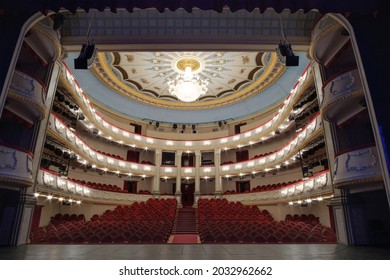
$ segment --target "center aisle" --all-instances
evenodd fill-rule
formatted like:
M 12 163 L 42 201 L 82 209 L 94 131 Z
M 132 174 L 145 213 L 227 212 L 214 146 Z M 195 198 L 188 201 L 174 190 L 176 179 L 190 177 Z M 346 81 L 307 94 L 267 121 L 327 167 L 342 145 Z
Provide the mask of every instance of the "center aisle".
M 173 236 L 170 243 L 183 244 L 193 244 L 200 243 L 197 229 L 196 214 L 197 209 L 190 206 L 185 206 L 178 209 L 178 212 L 175 221 L 172 234 Z

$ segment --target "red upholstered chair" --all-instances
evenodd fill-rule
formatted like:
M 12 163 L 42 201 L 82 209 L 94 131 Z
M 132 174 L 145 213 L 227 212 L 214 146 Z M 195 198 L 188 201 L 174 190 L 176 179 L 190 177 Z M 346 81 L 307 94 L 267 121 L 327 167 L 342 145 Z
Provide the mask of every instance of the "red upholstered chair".
M 254 242 L 257 243 L 266 243 L 266 239 L 263 232 L 259 232 L 254 238 Z

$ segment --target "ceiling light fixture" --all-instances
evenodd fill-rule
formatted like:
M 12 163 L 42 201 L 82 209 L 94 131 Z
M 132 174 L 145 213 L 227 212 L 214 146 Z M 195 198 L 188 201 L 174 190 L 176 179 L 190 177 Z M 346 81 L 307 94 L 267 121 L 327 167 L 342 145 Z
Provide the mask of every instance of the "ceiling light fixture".
M 182 57 L 174 63 L 174 70 L 178 73 L 176 77 L 169 80 L 168 83 L 168 90 L 170 94 L 176 96 L 180 100 L 184 102 L 192 102 L 198 100 L 202 96 L 206 94 L 208 90 L 208 85 L 209 81 L 206 79 L 201 79 L 201 77 L 197 74 L 202 71 L 203 67 L 203 63 L 199 59 L 195 57 Z

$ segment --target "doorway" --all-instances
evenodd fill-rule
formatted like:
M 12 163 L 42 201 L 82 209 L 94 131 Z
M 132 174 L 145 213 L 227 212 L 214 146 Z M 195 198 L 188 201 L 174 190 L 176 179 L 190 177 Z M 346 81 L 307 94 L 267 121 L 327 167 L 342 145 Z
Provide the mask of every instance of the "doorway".
M 190 183 L 185 183 L 181 185 L 182 199 L 182 205 L 185 206 L 192 206 L 194 203 L 194 197 L 195 185 L 194 183 L 188 184 Z

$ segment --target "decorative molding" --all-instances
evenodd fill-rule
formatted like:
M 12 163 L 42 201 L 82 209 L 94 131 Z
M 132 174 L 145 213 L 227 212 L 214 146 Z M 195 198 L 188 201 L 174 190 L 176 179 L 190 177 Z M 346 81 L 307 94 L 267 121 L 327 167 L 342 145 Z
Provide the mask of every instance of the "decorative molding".
M 178 110 L 208 110 L 232 105 L 247 99 L 255 95 L 260 93 L 277 81 L 286 69 L 286 67 L 279 65 L 276 53 L 269 53 L 268 63 L 263 67 L 261 76 L 253 83 L 234 94 L 206 101 L 200 101 L 187 103 L 185 102 L 171 101 L 149 96 L 131 87 L 126 83 L 119 79 L 118 75 L 113 72 L 111 65 L 108 64 L 105 57 L 105 53 L 99 53 L 96 65 L 91 70 L 100 81 L 108 87 L 119 94 L 134 101 L 154 107 Z M 156 59 L 150 61 L 161 61 L 161 59 Z M 149 69 L 156 69 L 151 65 Z M 173 71 L 172 67 L 169 71 Z M 170 64 L 167 65 L 171 68 Z
M 9 150 L 2 148 L 0 148 L 0 153 L 2 158 L 2 162 L 0 164 L 0 169 L 8 169 L 15 170 L 17 165 L 18 161 L 16 157 L 16 151 L 14 150 Z
M 347 172 L 354 171 L 358 171 L 358 172 L 366 170 L 366 169 L 375 167 L 376 163 L 376 157 L 372 152 L 372 148 L 367 150 L 353 152 L 349 152 L 347 155 L 347 159 L 345 164 L 345 168 Z
M 339 75 L 327 83 L 323 88 L 323 101 L 321 105 L 321 111 L 325 119 L 329 120 L 333 118 L 334 115 L 348 107 L 355 108 L 351 106 L 353 100 L 358 100 L 358 98 L 364 95 L 358 70 L 355 69 Z
M 382 180 L 381 170 L 377 160 L 378 157 L 376 147 L 369 147 L 350 152 L 345 153 L 340 155 L 335 158 L 335 168 L 333 178 L 334 183 L 335 187 L 350 186 L 360 184 L 366 182 L 371 182 L 378 181 Z

